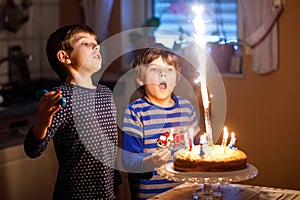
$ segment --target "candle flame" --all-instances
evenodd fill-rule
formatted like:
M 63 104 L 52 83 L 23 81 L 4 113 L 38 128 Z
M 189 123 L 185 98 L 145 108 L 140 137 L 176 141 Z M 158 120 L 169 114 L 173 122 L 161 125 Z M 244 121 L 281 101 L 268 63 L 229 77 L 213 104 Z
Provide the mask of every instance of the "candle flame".
M 228 135 L 228 130 L 226 126 L 224 126 L 223 131 L 223 137 L 222 144 L 220 145 L 225 146 L 226 146 L 228 137 L 229 133 Z
M 233 132 L 231 132 L 231 138 L 235 138 L 235 133 Z
M 192 22 L 193 22 L 194 26 L 195 29 L 198 37 L 195 38 L 196 42 L 202 47 L 204 47 L 206 42 L 205 41 L 203 38 L 205 31 L 206 27 L 205 26 L 205 21 L 202 16 L 203 15 L 204 7 L 201 5 L 194 5 L 192 6 L 192 10 L 195 14 L 195 17 Z

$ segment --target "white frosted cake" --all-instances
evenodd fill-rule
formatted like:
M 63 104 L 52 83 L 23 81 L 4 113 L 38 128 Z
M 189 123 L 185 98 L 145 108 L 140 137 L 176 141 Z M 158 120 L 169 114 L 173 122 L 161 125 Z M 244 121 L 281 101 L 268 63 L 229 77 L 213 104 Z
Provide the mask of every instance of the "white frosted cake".
M 174 170 L 188 172 L 221 172 L 239 170 L 243 169 L 247 167 L 247 155 L 242 151 L 237 149 L 233 149 L 219 145 L 214 145 L 210 146 L 208 145 L 204 145 L 203 148 L 204 155 L 200 155 L 200 145 L 194 145 L 191 151 L 187 149 L 181 149 L 175 152 L 174 157 Z

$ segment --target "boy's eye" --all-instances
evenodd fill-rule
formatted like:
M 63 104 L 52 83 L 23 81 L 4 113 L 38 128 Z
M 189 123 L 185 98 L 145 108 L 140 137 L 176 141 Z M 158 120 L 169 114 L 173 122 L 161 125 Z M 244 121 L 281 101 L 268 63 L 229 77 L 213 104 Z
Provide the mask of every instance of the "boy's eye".
M 167 68 L 168 72 L 173 72 L 174 70 L 174 68 L 168 68 L 168 70 Z
M 154 71 L 153 72 L 157 71 L 157 68 L 152 67 L 151 66 L 150 71 Z
M 98 46 L 98 43 L 84 42 L 82 44 L 83 46 L 90 47 L 94 48 Z
M 88 43 L 82 43 L 83 46 L 85 46 L 89 47 L 91 45 Z
M 158 70 L 158 66 L 156 65 L 149 65 L 148 68 L 150 71 L 157 71 Z

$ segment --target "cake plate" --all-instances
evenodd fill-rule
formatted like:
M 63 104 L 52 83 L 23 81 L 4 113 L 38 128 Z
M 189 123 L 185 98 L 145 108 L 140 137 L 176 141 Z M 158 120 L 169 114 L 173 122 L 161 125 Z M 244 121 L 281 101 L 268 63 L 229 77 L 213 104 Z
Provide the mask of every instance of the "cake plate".
M 159 175 L 169 180 L 177 182 L 188 182 L 198 184 L 203 184 L 203 187 L 197 190 L 193 193 L 193 199 L 212 200 L 218 199 L 222 199 L 222 195 L 220 192 L 216 192 L 212 190 L 212 184 L 227 184 L 233 182 L 238 182 L 254 178 L 258 173 L 257 168 L 251 164 L 248 163 L 246 168 L 241 170 L 232 171 L 224 172 L 185 172 L 175 171 L 173 168 L 173 163 L 168 163 L 157 169 Z

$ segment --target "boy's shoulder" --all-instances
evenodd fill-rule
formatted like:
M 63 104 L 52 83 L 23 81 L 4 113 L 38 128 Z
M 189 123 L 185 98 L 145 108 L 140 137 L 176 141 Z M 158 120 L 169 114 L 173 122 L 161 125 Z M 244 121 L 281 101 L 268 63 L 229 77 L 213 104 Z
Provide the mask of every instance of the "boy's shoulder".
M 142 97 L 140 97 L 134 100 L 128 104 L 128 107 L 135 107 L 144 105 L 146 102 Z
M 107 92 L 112 93 L 112 90 L 107 86 L 102 84 L 98 84 L 97 86 L 97 90 L 100 90 L 102 92 Z
M 67 91 L 73 90 L 72 89 L 72 85 L 71 84 L 63 83 L 63 84 L 53 87 L 52 90 L 56 91 L 57 90 L 61 90 L 62 92 Z
M 64 92 L 73 91 L 75 87 L 76 88 L 82 90 L 87 90 L 87 88 L 85 88 L 78 86 L 76 86 L 71 84 L 66 83 L 62 84 L 58 86 L 56 86 L 52 88 L 55 92 L 55 90 L 61 90 L 64 94 Z M 111 94 L 112 92 L 112 90 L 107 86 L 106 85 L 98 84 L 96 87 L 96 91 L 102 93 L 107 93 Z

